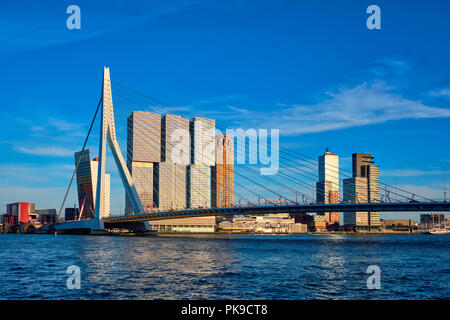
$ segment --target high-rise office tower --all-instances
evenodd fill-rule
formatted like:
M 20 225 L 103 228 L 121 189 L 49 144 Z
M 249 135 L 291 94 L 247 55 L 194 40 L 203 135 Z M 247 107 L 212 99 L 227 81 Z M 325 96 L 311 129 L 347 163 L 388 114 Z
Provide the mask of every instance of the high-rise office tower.
M 127 166 L 130 173 L 132 177 L 136 190 L 138 194 L 143 207 L 147 212 L 151 211 L 154 206 L 153 197 L 153 185 L 154 181 L 153 172 L 153 168 L 154 164 L 149 162 L 137 161 L 133 161 L 131 162 L 127 162 Z M 125 196 L 126 200 L 125 209 L 125 214 L 132 214 L 133 210 L 132 206 L 127 196 Z
M 214 159 L 208 151 L 214 152 L 214 136 L 212 136 L 212 147 L 210 134 L 215 130 L 214 120 L 199 118 L 195 118 L 190 121 L 176 115 L 166 115 L 162 118 L 161 151 L 163 162 L 155 163 L 154 173 L 155 177 L 154 199 L 157 206 L 160 210 L 175 209 L 210 207 L 211 196 L 210 191 L 210 165 L 214 164 Z M 198 217 L 174 219 L 164 219 L 150 222 L 152 228 L 161 232 L 167 231 L 176 232 L 214 232 L 216 224 L 215 217 Z M 197 150 L 197 157 L 192 156 L 193 150 Z M 206 149 L 205 154 L 202 152 Z
M 153 195 L 153 186 L 154 182 L 153 171 L 153 163 L 161 161 L 161 115 L 156 113 L 136 111 L 131 113 L 127 120 L 127 165 L 144 209 L 150 212 L 154 206 Z M 126 197 L 125 214 L 131 214 L 133 210 L 128 198 Z
M 152 163 L 161 161 L 161 115 L 156 113 L 138 111 L 134 111 L 129 116 L 127 120 L 127 163 L 134 161 L 148 162 Z
M 75 153 L 75 165 L 80 161 L 76 172 L 77 178 L 78 197 L 80 213 L 82 219 L 93 217 L 95 212 L 95 202 L 97 185 L 98 171 L 98 158 L 91 160 L 90 149 L 86 149 L 82 152 L 80 151 Z M 110 174 L 105 174 L 105 188 L 104 195 L 105 199 L 104 204 L 104 211 L 106 214 L 104 217 L 110 216 Z
M 174 202 L 173 209 L 183 209 L 187 208 L 187 166 L 185 165 L 174 164 L 173 196 Z
M 367 182 L 368 202 L 379 202 L 379 167 L 374 164 L 374 158 L 371 154 L 367 154 L 356 153 L 352 155 L 353 171 L 353 177 L 360 177 L 367 178 Z
M 215 120 L 198 117 L 194 117 L 190 122 L 191 151 L 191 163 L 197 165 L 201 164 L 209 166 L 215 165 Z
M 210 207 L 211 203 L 211 178 L 211 166 L 215 165 L 215 120 L 198 117 L 194 117 L 190 122 L 191 154 L 191 163 L 187 169 L 187 203 L 190 208 L 206 207 Z
M 316 184 L 316 196 L 317 202 L 326 204 L 339 203 L 339 157 L 335 154 L 330 153 L 327 148 L 325 153 L 319 157 L 318 161 L 319 173 L 319 180 Z M 326 216 L 327 224 L 330 228 L 335 228 L 339 227 L 339 212 L 325 212 L 324 215 Z
M 75 167 L 80 160 L 76 173 L 77 180 L 78 198 L 81 218 L 89 218 L 94 216 L 95 194 L 96 196 L 95 188 L 97 179 L 98 165 L 98 161 L 91 161 L 90 149 L 86 149 L 82 152 L 80 151 L 75 153 Z
M 171 162 L 154 163 L 154 193 L 153 195 L 155 206 L 161 210 L 180 209 L 185 209 L 187 200 L 186 189 L 186 170 L 187 166 L 175 164 Z
M 190 159 L 189 119 L 185 119 L 178 115 L 166 114 L 161 121 L 161 162 L 154 164 L 154 190 L 153 194 L 155 206 L 161 210 L 180 209 L 186 208 L 187 195 L 186 192 L 186 172 Z
M 347 179 L 344 180 L 344 201 L 364 203 L 362 202 L 379 202 L 379 170 L 378 166 L 374 165 L 374 157 L 370 154 L 354 153 L 352 156 L 352 160 L 353 178 Z M 348 212 L 344 214 L 344 225 L 348 226 L 365 228 L 378 227 L 380 226 L 380 216 L 379 212 Z
M 368 203 L 368 197 L 367 178 L 359 177 L 343 179 L 343 201 L 353 203 Z M 353 227 L 365 227 L 369 226 L 369 217 L 368 212 L 344 212 L 344 226 Z
M 365 177 L 367 177 L 369 186 L 368 195 L 369 201 L 372 202 L 380 202 L 380 198 L 379 179 L 379 167 L 375 165 L 371 165 L 366 167 L 365 172 L 366 170 L 366 174 Z
M 215 149 L 216 165 L 212 167 L 211 177 L 212 177 L 211 185 L 212 201 L 211 207 L 230 207 L 234 205 L 234 151 L 233 140 L 228 136 L 224 134 L 220 134 L 216 136 L 216 145 Z
M 173 193 L 174 171 L 174 167 L 173 163 L 169 162 L 154 163 L 154 180 L 153 197 L 155 206 L 161 210 L 170 210 L 174 205 Z
M 161 123 L 161 162 L 170 162 L 178 164 L 188 165 L 190 162 L 190 147 L 189 124 L 189 120 L 178 115 L 167 114 L 163 116 Z
M 365 177 L 365 168 L 368 166 L 373 165 L 374 161 L 374 157 L 370 154 L 358 153 L 354 153 L 352 156 L 352 169 L 353 177 Z
M 187 168 L 187 202 L 189 208 L 205 208 L 210 207 L 211 202 L 210 183 L 210 167 L 206 165 L 198 164 L 190 164 Z
M 146 112 L 133 112 L 128 118 L 127 151 L 127 165 L 129 169 L 142 204 L 147 211 L 161 210 L 184 209 L 189 205 L 194 208 L 210 206 L 211 197 L 210 188 L 211 183 L 210 174 L 210 166 L 215 163 L 214 142 L 215 120 L 196 117 L 190 121 L 177 115 L 166 114 L 162 117 L 158 114 Z M 214 229 L 215 223 L 215 217 L 180 219 L 177 223 L 190 230 L 194 230 L 197 224 L 207 224 Z M 165 219 L 150 223 L 152 227 L 162 231 L 171 229 L 174 224 L 172 220 Z M 131 207 L 126 198 L 126 213 L 132 213 Z M 193 150 L 197 151 L 197 156 L 192 156 Z

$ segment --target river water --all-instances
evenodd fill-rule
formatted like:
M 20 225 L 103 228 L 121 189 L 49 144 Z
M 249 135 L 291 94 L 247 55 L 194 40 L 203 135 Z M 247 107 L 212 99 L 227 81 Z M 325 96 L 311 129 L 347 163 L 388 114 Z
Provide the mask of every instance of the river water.
M 0 234 L 0 299 L 450 299 L 450 236 L 440 235 L 234 235 L 158 237 L 134 237 L 59 235 L 32 235 Z M 368 290 L 366 282 L 370 275 L 366 271 L 369 265 L 376 265 L 381 269 L 380 289 Z M 80 289 L 69 289 L 66 284 L 69 276 L 66 272 L 70 265 L 78 266 L 80 271 Z

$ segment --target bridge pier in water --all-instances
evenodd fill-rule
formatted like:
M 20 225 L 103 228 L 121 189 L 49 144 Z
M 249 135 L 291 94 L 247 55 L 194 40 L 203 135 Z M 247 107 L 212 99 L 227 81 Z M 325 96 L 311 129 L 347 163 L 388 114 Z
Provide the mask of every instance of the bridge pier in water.
M 90 219 L 86 219 L 82 220 L 59 223 L 54 226 L 56 231 L 65 234 L 79 234 L 102 235 L 112 234 L 119 233 L 125 233 L 141 235 L 156 235 L 158 231 L 153 231 L 148 228 L 146 223 L 141 221 L 132 221 L 117 223 L 105 223 L 95 218 Z M 121 231 L 114 232 L 114 230 L 119 230 Z

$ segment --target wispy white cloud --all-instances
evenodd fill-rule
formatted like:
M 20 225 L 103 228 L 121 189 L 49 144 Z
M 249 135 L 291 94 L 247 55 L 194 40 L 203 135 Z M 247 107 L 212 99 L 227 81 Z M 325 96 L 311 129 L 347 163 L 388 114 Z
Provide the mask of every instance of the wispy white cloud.
M 421 186 L 410 184 L 407 184 L 403 185 L 399 185 L 397 186 L 399 189 L 406 190 L 411 193 L 416 195 L 414 200 L 420 200 L 419 196 L 438 201 L 443 199 L 443 189 L 437 187 Z
M 98 1 L 93 5 L 88 1 L 79 0 L 76 4 L 81 8 L 81 30 L 68 30 L 65 25 L 65 19 L 70 16 L 64 12 L 66 7 L 56 7 L 37 14 L 35 10 L 22 10 L 23 7 L 33 8 L 34 1 L 25 1 L 19 6 L 7 8 L 0 13 L 0 54 L 11 53 L 38 49 L 55 45 L 75 42 L 111 33 L 132 29 L 166 15 L 190 9 L 208 0 L 180 0 L 168 2 L 163 1 L 159 2 L 135 0 L 121 1 L 108 1 L 104 0 Z
M 278 100 L 272 109 L 267 111 L 267 108 L 256 108 L 252 106 L 244 106 L 249 104 L 246 95 L 232 95 L 202 100 L 191 105 L 198 111 L 202 106 L 217 103 L 221 107 L 210 108 L 204 112 L 207 116 L 215 118 L 219 121 L 226 120 L 230 126 L 246 128 L 280 128 L 280 134 L 286 136 L 322 132 L 383 123 L 390 121 L 409 119 L 442 118 L 450 117 L 450 108 L 433 106 L 421 100 L 409 98 L 401 94 L 401 85 L 395 85 L 410 69 L 410 62 L 389 58 L 385 58 L 375 62 L 373 69 L 358 82 L 354 81 L 350 84 L 342 85 L 332 89 L 325 90 L 323 94 L 311 102 L 299 104 L 289 104 Z M 447 94 L 446 89 L 442 89 L 439 94 Z
M 227 108 L 233 111 L 243 114 L 251 114 L 252 112 L 250 110 L 246 109 L 233 106 L 227 106 Z
M 36 117 L 20 118 L 15 119 L 16 122 L 22 126 L 27 127 L 28 131 L 31 135 L 40 136 L 48 136 L 54 138 L 62 137 L 59 134 L 63 134 L 65 138 L 66 136 L 75 137 L 85 136 L 86 133 L 84 128 L 85 124 L 74 121 L 69 121 L 65 119 L 61 118 L 48 117 L 48 118 L 41 116 Z
M 27 154 L 42 156 L 55 156 L 60 157 L 73 156 L 74 152 L 73 150 L 65 148 L 55 147 L 25 147 L 18 146 L 14 147 L 14 149 L 19 152 Z
M 25 182 L 30 183 L 48 181 L 56 177 L 64 177 L 70 180 L 70 176 L 74 169 L 75 165 L 63 164 L 33 165 L 28 164 L 0 164 L 0 176 L 3 182 L 6 182 L 11 185 L 16 182 L 21 183 Z
M 403 75 L 408 72 L 410 68 L 410 64 L 406 61 L 397 59 L 389 58 L 383 58 L 385 59 L 380 59 L 374 62 L 374 66 L 373 66 L 367 70 L 369 73 L 377 77 L 385 77 L 389 75 L 398 76 Z
M 232 101 L 236 101 L 248 99 L 247 95 L 241 94 L 230 94 L 228 95 L 227 95 L 212 97 L 205 98 L 198 101 L 192 103 L 186 106 L 185 107 L 189 109 L 194 109 L 197 111 L 202 108 L 206 108 L 211 109 L 210 107 L 212 106 L 216 107 L 219 104 L 228 103 Z M 239 111 L 238 107 L 233 111 Z M 245 111 L 245 109 L 240 109 L 240 111 Z M 229 108 L 233 108 L 235 107 L 226 106 Z M 214 110 L 213 110 L 209 110 L 207 111 L 214 112 Z
M 431 96 L 436 97 L 450 97 L 450 88 L 442 88 L 440 89 L 431 91 L 430 94 Z
M 410 69 L 410 62 L 389 58 L 377 60 L 369 73 L 365 72 L 359 81 L 353 80 L 348 84 L 325 90 L 323 94 L 311 102 L 299 104 L 289 104 L 282 101 L 277 101 L 271 110 L 243 105 L 244 103 L 248 105 L 249 101 L 237 101 L 246 99 L 246 95 L 231 95 L 236 101 L 230 100 L 229 104 L 222 104 L 220 108 L 207 111 L 208 116 L 221 120 L 227 120 L 231 126 L 246 128 L 279 128 L 281 135 L 295 135 L 328 131 L 384 123 L 389 121 L 409 119 L 444 118 L 450 117 L 450 108 L 434 106 L 424 101 L 407 97 L 401 94 L 403 84 L 399 83 L 399 79 L 408 80 L 403 77 Z M 443 89 L 438 93 L 443 95 L 448 93 L 447 89 Z
M 49 118 L 48 125 L 58 130 L 59 131 L 66 131 L 74 132 L 81 131 L 82 127 L 83 127 L 80 123 L 76 123 L 68 121 L 64 119 Z
M 26 117 L 16 118 L 12 119 L 9 132 L 9 139 L 3 142 L 12 146 L 12 150 L 20 153 L 40 156 L 59 157 L 73 156 L 73 153 L 79 149 L 84 139 L 87 129 L 85 129 L 86 123 L 81 123 L 75 120 L 70 121 L 61 116 L 59 117 L 46 117 L 44 113 L 35 115 L 33 111 L 30 111 L 25 114 Z M 16 129 L 20 127 L 20 134 Z
M 260 126 L 263 122 L 265 127 L 279 128 L 282 135 L 291 135 L 329 131 L 367 125 L 383 123 L 388 121 L 406 119 L 441 118 L 450 117 L 450 109 L 430 106 L 419 100 L 411 100 L 395 92 L 395 87 L 388 86 L 384 81 L 378 80 L 361 82 L 354 86 L 345 86 L 329 92 L 323 97 L 322 101 L 312 104 L 298 104 L 268 112 L 253 112 L 251 117 L 245 121 L 246 126 Z
M 444 171 L 440 170 L 429 170 L 409 169 L 397 169 L 393 170 L 381 170 L 381 174 L 384 176 L 401 177 L 412 177 L 425 176 L 442 175 Z

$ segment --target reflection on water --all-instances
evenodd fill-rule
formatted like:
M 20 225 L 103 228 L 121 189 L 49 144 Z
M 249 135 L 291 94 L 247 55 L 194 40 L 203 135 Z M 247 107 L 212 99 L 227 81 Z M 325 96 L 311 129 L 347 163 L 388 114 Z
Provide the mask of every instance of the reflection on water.
M 264 235 L 169 237 L 131 237 L 20 235 L 0 235 L 0 298 L 5 299 L 239 299 L 421 299 L 449 298 L 450 273 L 448 267 L 450 260 L 450 236 L 385 235 L 381 236 L 309 235 Z M 367 267 L 373 264 L 379 265 L 382 271 L 381 290 L 370 290 L 366 289 Z M 66 286 L 66 267 L 77 264 L 81 270 L 81 290 L 69 290 Z

